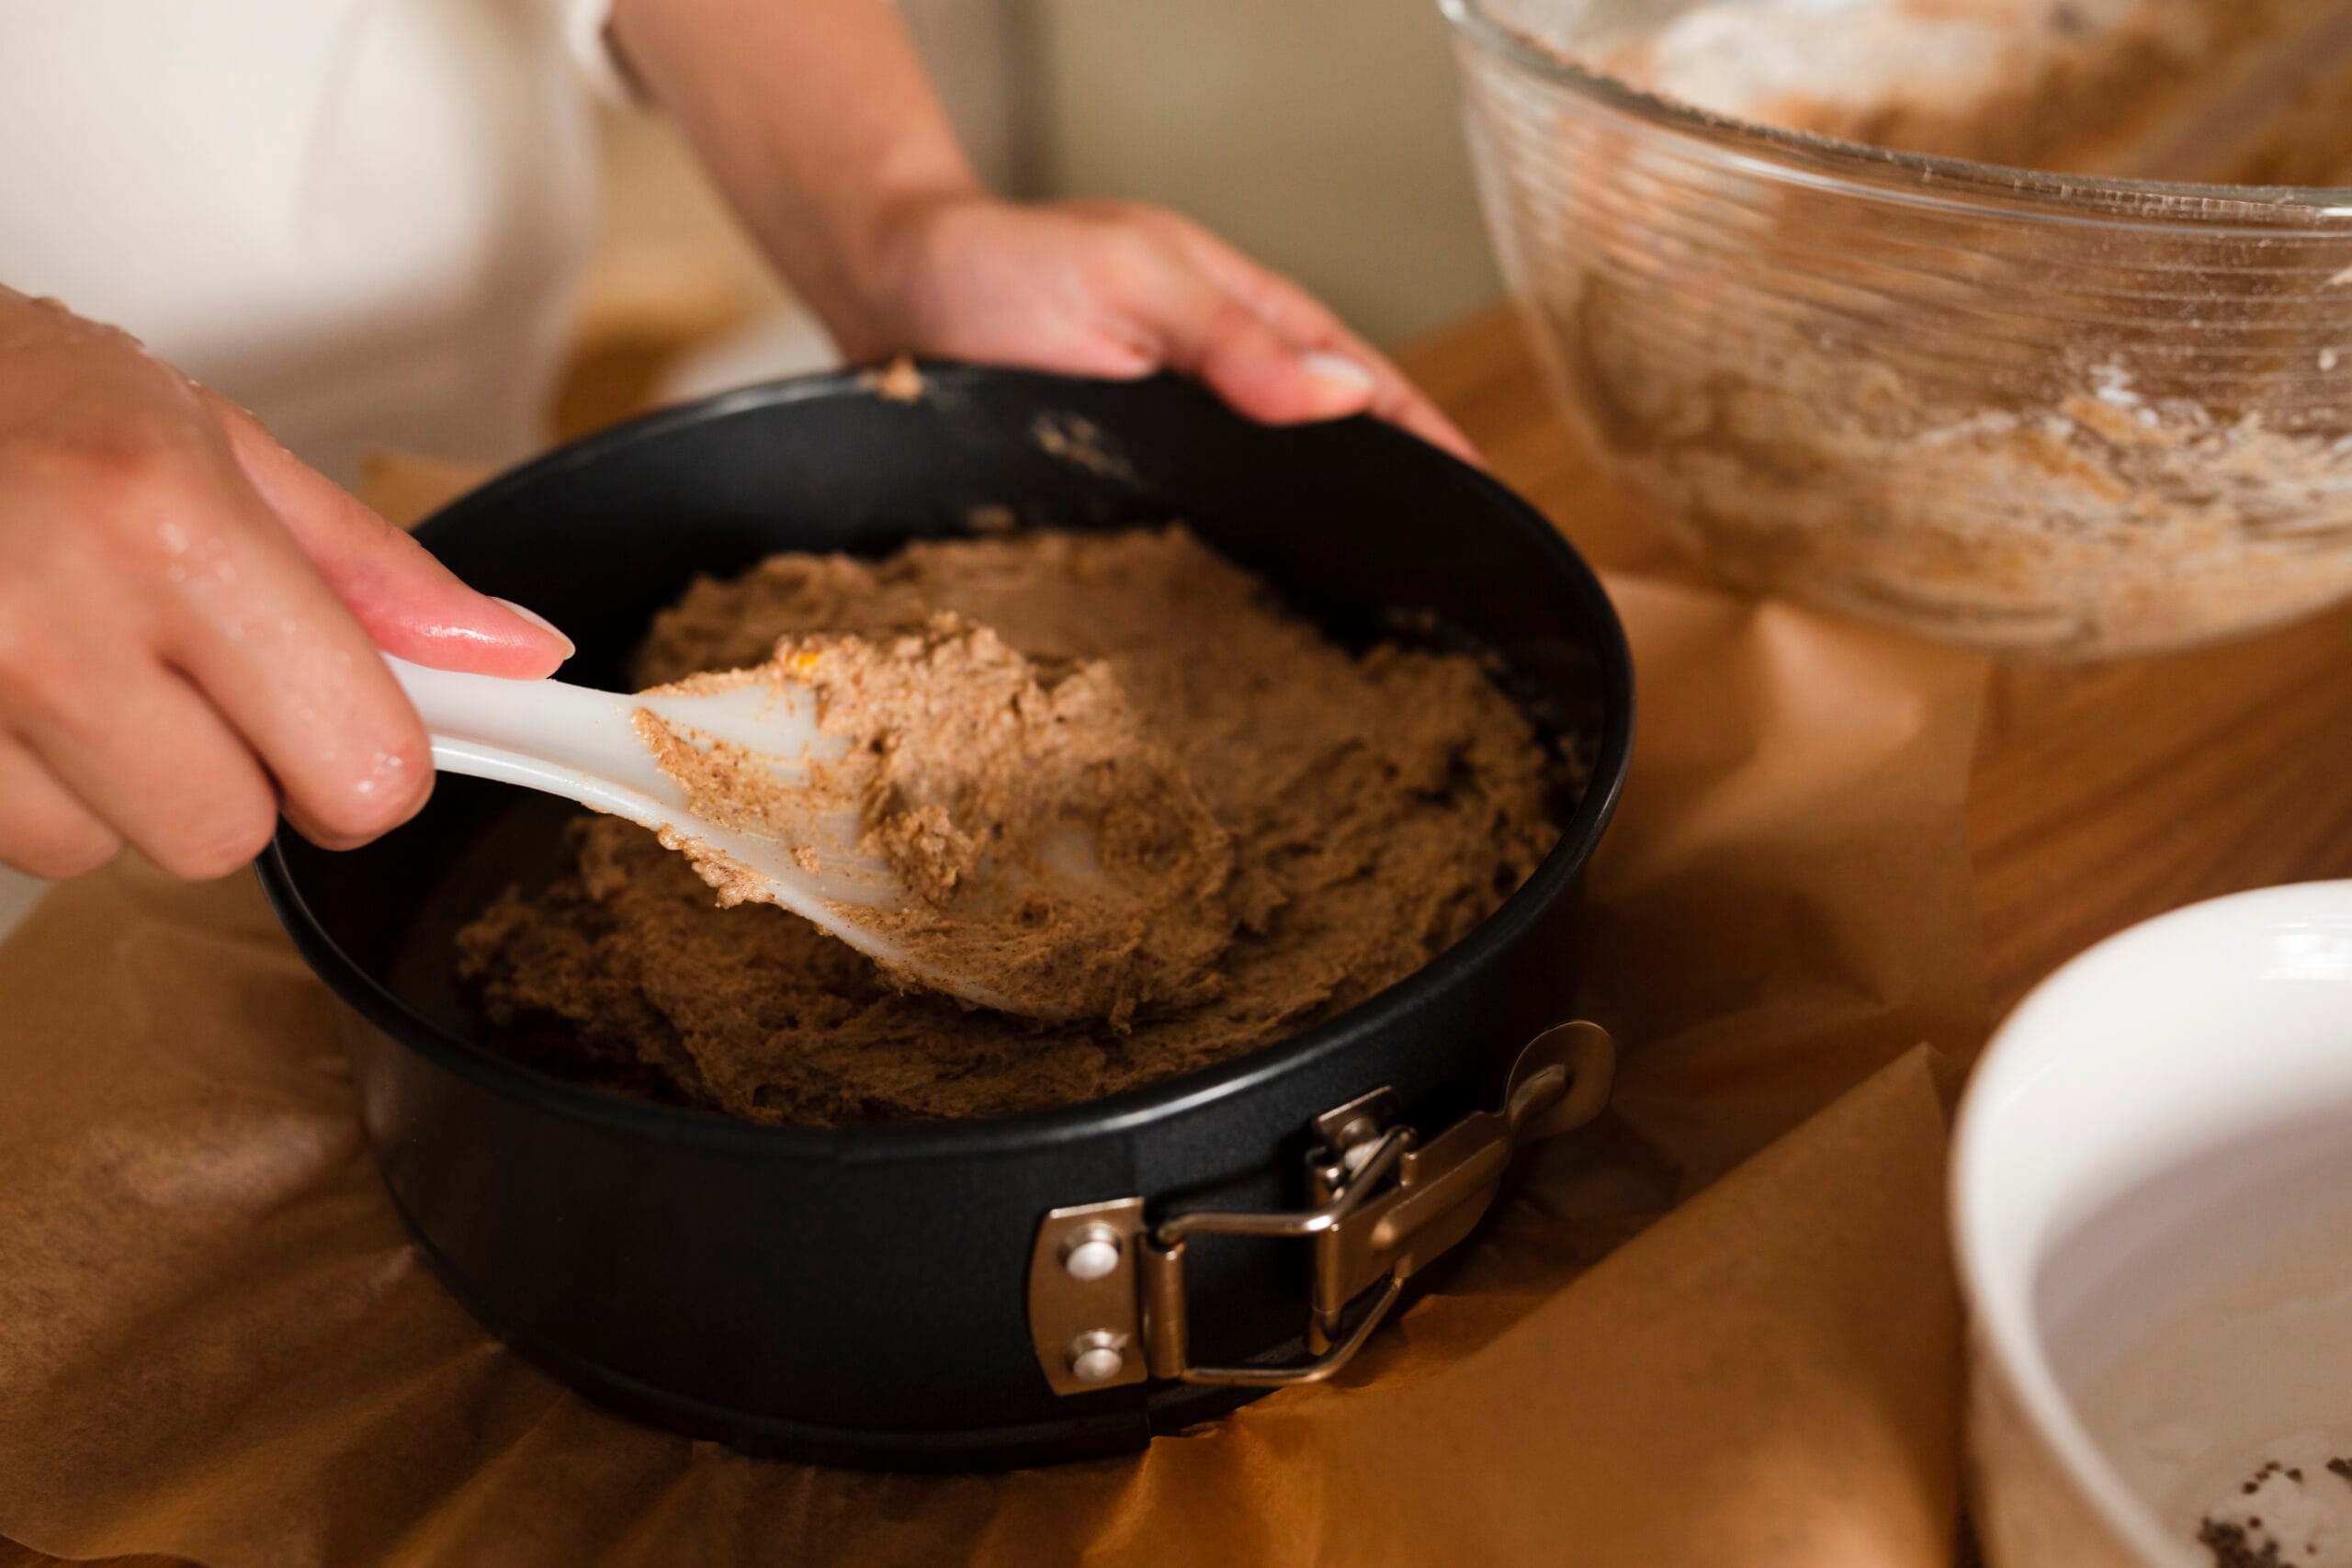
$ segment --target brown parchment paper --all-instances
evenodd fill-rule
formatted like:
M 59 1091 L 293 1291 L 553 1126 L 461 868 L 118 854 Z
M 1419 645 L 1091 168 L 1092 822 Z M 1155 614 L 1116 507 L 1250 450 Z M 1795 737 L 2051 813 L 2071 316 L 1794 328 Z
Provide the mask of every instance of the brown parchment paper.
M 1625 807 L 1592 868 L 1586 1007 L 1628 1050 L 1614 1110 L 1588 1134 L 1539 1149 L 1442 1287 L 1380 1333 L 1338 1385 L 1281 1393 L 1136 1458 L 994 1476 L 899 1477 L 750 1460 L 613 1416 L 530 1369 L 475 1327 L 420 1266 L 379 1191 L 331 1043 L 328 995 L 290 953 L 248 877 L 188 887 L 126 865 L 59 890 L 0 953 L 0 1537 L 64 1558 L 153 1553 L 209 1564 L 1155 1563 L 1928 1565 L 1952 1558 L 1959 1421 L 1960 1319 L 1942 1237 L 1942 1169 L 1952 1073 L 1985 1027 L 1962 807 L 1984 672 L 1978 660 L 1791 608 L 1740 600 L 1668 573 L 1611 580 L 1636 652 L 1643 726 Z

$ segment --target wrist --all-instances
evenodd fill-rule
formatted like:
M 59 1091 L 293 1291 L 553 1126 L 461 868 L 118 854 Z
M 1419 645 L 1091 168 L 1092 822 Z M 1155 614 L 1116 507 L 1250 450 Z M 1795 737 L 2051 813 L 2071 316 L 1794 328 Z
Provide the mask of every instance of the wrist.
M 933 281 L 949 243 L 945 234 L 961 216 L 1002 204 L 975 181 L 902 189 L 864 197 L 824 225 L 827 262 L 811 279 L 820 287 L 803 290 L 847 361 L 860 364 L 897 354 L 920 352 L 927 346 L 924 301 L 934 290 Z

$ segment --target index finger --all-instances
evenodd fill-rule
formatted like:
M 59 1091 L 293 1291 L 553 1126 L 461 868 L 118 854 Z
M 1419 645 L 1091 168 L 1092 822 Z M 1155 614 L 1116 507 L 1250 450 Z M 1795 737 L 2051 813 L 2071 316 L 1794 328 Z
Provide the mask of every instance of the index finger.
M 219 505 L 186 523 L 187 564 L 172 581 L 156 648 L 167 661 L 189 679 L 251 748 L 275 780 L 289 817 L 339 842 L 365 841 L 398 825 L 421 807 L 432 783 L 432 763 L 424 728 L 368 635 L 311 565 L 285 526 L 244 481 L 225 452 L 219 455 Z
M 1286 277 L 1242 254 L 1204 230 L 1180 220 L 1178 231 L 1190 260 L 1281 336 L 1303 353 L 1334 353 L 1361 367 L 1374 382 L 1369 412 L 1473 464 L 1483 467 L 1483 460 L 1468 438 L 1387 358 L 1354 333 L 1311 294 Z

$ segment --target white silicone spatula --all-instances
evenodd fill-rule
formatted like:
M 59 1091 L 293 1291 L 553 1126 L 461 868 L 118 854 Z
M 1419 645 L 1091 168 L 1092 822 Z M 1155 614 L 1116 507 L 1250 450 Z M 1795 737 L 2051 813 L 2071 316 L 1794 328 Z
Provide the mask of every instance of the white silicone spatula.
M 815 700 L 806 690 L 785 683 L 755 683 L 702 694 L 622 694 L 548 681 L 520 681 L 435 670 L 387 658 L 429 732 L 436 768 L 542 791 L 704 843 L 763 880 L 766 899 L 805 918 L 866 954 L 953 996 L 987 1007 L 1008 1008 L 1008 1001 L 986 986 L 928 963 L 859 918 L 904 907 L 910 896 L 887 863 L 860 848 L 861 826 L 854 810 L 817 805 L 784 825 L 784 839 L 739 831 L 693 814 L 683 788 L 659 767 L 631 716 L 645 709 L 671 727 L 755 753 L 786 785 L 806 784 L 811 766 L 842 755 L 847 741 L 818 728 Z M 813 871 L 795 851 L 812 850 Z

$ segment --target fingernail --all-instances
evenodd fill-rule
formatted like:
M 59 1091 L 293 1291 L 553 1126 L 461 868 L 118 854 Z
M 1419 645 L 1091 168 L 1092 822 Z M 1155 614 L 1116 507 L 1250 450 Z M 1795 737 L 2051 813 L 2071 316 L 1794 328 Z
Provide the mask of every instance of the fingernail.
M 1314 351 L 1303 355 L 1300 361 L 1303 367 L 1317 378 L 1346 386 L 1355 390 L 1370 392 L 1375 385 L 1372 373 L 1361 364 L 1341 355 L 1326 351 Z
M 523 619 L 543 629 L 560 640 L 563 644 L 565 659 L 569 659 L 577 651 L 576 646 L 569 637 L 544 616 L 524 605 L 505 598 L 492 596 L 500 604 Z

